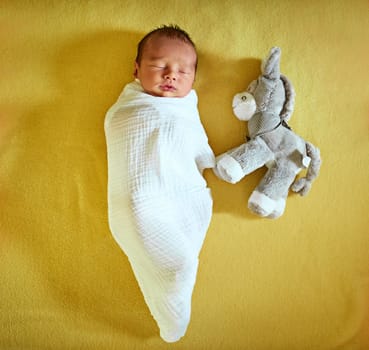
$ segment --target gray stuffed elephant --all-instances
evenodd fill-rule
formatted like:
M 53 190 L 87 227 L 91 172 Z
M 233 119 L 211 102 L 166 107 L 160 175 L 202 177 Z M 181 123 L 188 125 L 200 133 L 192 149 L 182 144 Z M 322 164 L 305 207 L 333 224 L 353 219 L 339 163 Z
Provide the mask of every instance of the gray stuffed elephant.
M 248 86 L 247 91 L 236 94 L 233 100 L 233 110 L 238 119 L 248 122 L 249 141 L 222 154 L 216 158 L 216 164 L 213 170 L 218 177 L 230 183 L 236 183 L 246 175 L 263 166 L 268 168 L 266 174 L 251 195 L 248 201 L 248 207 L 254 213 L 262 217 L 275 218 L 280 217 L 284 212 L 289 189 L 302 195 L 306 195 L 310 189 L 313 181 L 318 175 L 321 163 L 320 150 L 293 132 L 287 123 L 293 111 L 294 103 L 294 90 L 292 85 L 286 77 L 279 72 L 281 50 L 277 47 L 273 47 L 261 67 L 262 74 Z M 296 180 L 296 176 L 304 169 L 306 169 L 306 175 Z

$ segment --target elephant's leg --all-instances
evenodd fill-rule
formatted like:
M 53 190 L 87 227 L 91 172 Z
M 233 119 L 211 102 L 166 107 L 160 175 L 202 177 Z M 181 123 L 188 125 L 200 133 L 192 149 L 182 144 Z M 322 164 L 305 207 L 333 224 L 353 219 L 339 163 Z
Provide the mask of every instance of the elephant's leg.
M 235 183 L 241 180 L 244 176 L 265 165 L 265 164 L 274 160 L 274 154 L 262 139 L 257 138 L 232 149 L 221 155 L 216 158 L 216 166 L 212 169 L 218 177 L 230 183 Z
M 278 164 L 274 164 L 267 172 L 260 183 L 251 195 L 248 202 L 248 206 L 251 211 L 260 216 L 271 218 L 277 218 L 281 216 L 285 210 L 286 200 L 288 194 L 289 188 L 294 180 L 296 175 L 296 171 L 288 166 L 288 162 L 279 162 Z

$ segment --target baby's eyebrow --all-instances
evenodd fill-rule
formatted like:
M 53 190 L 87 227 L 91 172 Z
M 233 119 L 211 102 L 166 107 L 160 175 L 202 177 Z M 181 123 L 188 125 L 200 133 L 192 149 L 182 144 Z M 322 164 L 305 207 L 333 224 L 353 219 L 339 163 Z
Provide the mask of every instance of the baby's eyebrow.
M 148 60 L 153 61 L 162 60 L 166 57 L 162 56 L 152 56 L 148 58 L 150 59 Z

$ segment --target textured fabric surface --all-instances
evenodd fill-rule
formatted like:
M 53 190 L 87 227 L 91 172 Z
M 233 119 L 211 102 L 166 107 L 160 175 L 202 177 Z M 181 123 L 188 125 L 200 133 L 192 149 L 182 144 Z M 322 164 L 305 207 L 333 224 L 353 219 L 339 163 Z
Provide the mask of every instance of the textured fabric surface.
M 201 123 L 197 107 L 198 98 L 194 89 L 184 98 L 170 98 L 156 97 L 146 94 L 138 80 L 127 84 L 115 104 L 109 109 L 104 122 L 107 146 L 108 170 L 108 199 L 109 223 L 113 235 L 128 257 L 149 308 L 159 327 L 162 338 L 169 342 L 177 341 L 184 335 L 190 320 L 192 291 L 195 283 L 198 265 L 198 257 L 210 223 L 212 212 L 212 199 L 205 180 L 202 175 L 204 169 L 214 167 L 214 155 L 208 143 L 208 139 Z
M 281 0 L 213 0 L 133 1 L 1 0 L 0 8 L 0 349 L 31 349 L 148 350 L 169 349 L 192 350 L 368 350 L 369 270 L 369 181 L 369 83 L 369 29 L 368 2 L 364 0 L 319 0 L 303 1 Z M 280 219 L 271 221 L 253 216 L 247 209 L 247 200 L 265 172 L 263 168 L 234 185 L 218 180 L 210 169 L 204 172 L 213 197 L 213 217 L 200 255 L 197 279 L 192 298 L 191 321 L 185 336 L 176 344 L 167 344 L 161 339 L 155 322 L 149 312 L 128 260 L 111 235 L 108 224 L 107 189 L 107 154 L 104 131 L 104 117 L 124 87 L 132 80 L 136 45 L 145 33 L 163 23 L 177 23 L 190 33 L 199 50 L 199 62 L 195 85 L 198 97 L 201 120 L 216 156 L 244 142 L 247 125 L 232 114 L 232 98 L 260 75 L 260 63 L 272 46 L 282 47 L 281 72 L 291 80 L 296 92 L 295 109 L 289 122 L 294 131 L 320 148 L 323 161 L 320 174 L 308 196 L 289 195 L 285 213 Z

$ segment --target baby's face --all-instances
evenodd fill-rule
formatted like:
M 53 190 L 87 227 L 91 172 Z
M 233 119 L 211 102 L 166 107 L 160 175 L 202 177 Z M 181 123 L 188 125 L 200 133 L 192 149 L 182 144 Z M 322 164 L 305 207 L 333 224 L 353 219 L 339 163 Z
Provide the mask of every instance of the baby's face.
M 140 81 L 143 88 L 146 92 L 152 95 L 162 97 L 185 97 L 190 91 L 194 82 L 197 56 L 194 48 L 190 45 L 178 39 L 174 39 L 163 37 L 152 37 L 147 42 L 144 47 L 140 64 L 136 63 L 136 76 Z

